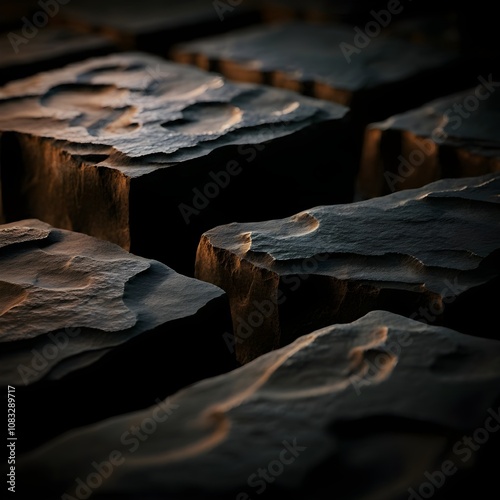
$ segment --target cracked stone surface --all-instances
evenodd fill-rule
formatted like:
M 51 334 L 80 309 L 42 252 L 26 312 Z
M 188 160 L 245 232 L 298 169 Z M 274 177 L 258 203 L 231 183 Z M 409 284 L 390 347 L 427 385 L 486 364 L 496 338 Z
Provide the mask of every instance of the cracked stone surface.
M 229 309 L 223 291 L 217 287 L 180 275 L 161 263 L 130 254 L 116 245 L 81 234 L 57 229 L 37 220 L 25 220 L 0 226 L 0 386 L 16 386 L 19 400 L 18 428 L 23 437 L 19 446 L 27 446 L 30 442 L 71 427 L 149 405 L 161 394 L 166 395 L 205 376 L 218 374 L 235 366 L 221 337 L 230 326 Z M 36 426 L 31 425 L 29 407 L 36 407 L 39 420 Z M 143 387 L 131 395 L 131 385 Z
M 57 68 L 70 63 L 90 57 L 101 56 L 113 51 L 114 47 L 113 43 L 106 37 L 96 34 L 81 33 L 64 28 L 53 28 L 47 27 L 42 29 L 31 39 L 24 37 L 22 30 L 15 30 L 0 36 L 0 85 L 10 81 L 30 76 L 43 71 Z
M 160 260 L 180 272 L 192 274 L 197 244 L 202 233 L 218 224 L 287 215 L 316 204 L 352 201 L 355 174 L 354 153 L 350 146 L 351 136 L 345 107 L 278 89 L 249 84 L 232 84 L 220 76 L 139 53 L 127 53 L 93 59 L 0 87 L 0 129 L 2 136 L 2 180 L 5 217 L 7 222 L 33 216 L 61 228 L 74 230 L 111 241 L 134 253 Z M 157 239 L 155 235 L 160 225 L 168 228 L 172 238 Z M 275 198 L 277 192 L 285 194 L 277 205 Z
M 469 90 L 438 99 L 421 107 L 389 118 L 383 122 L 371 124 L 366 131 L 361 165 L 357 185 L 357 197 L 362 199 L 386 194 L 390 192 L 419 187 L 444 177 L 468 177 L 500 171 L 500 142 L 497 131 L 500 124 L 500 83 L 489 74 L 477 80 L 478 86 Z
M 405 110 L 416 101 L 425 102 L 425 94 L 435 97 L 440 85 L 446 82 L 446 89 L 457 84 L 449 79 L 456 69 L 457 53 L 438 49 L 431 46 L 413 44 L 402 39 L 379 37 L 371 38 L 363 49 L 358 49 L 355 45 L 356 32 L 349 26 L 293 22 L 282 24 L 258 26 L 181 44 L 173 50 L 173 56 L 177 61 L 197 64 L 206 69 L 220 71 L 228 77 L 237 80 L 271 84 L 334 101 L 349 106 L 360 119 L 388 117 L 389 110 Z
M 440 471 L 445 461 L 450 460 L 453 472 L 436 491 L 436 498 L 452 498 L 458 491 L 465 493 L 496 483 L 495 453 L 499 438 L 492 431 L 484 442 L 485 425 L 494 430 L 500 420 L 500 342 L 472 337 L 441 327 L 427 325 L 384 311 L 373 311 L 354 323 L 328 327 L 302 337 L 289 346 L 268 354 L 228 374 L 199 382 L 181 391 L 157 406 L 70 432 L 22 458 L 18 470 L 30 477 L 32 487 L 58 498 L 65 493 L 74 497 L 77 489 L 101 465 L 107 474 L 91 491 L 96 498 L 120 497 L 124 499 L 155 498 L 190 499 L 194 498 L 249 499 L 265 492 L 275 498 L 330 499 L 332 482 L 338 499 L 397 500 L 410 497 L 410 487 L 417 491 L 433 472 Z M 463 440 L 467 435 L 482 442 L 481 450 L 475 455 Z M 146 431 L 141 440 L 130 432 L 135 426 Z
M 398 192 L 388 196 L 351 204 L 316 207 L 285 219 L 251 223 L 234 223 L 214 228 L 203 235 L 198 250 L 195 276 L 224 288 L 230 299 L 235 336 L 225 338 L 241 362 L 246 362 L 264 353 L 288 343 L 303 334 L 329 324 L 350 322 L 375 309 L 384 309 L 429 323 L 442 324 L 467 333 L 498 337 L 488 325 L 496 323 L 496 300 L 500 271 L 500 173 L 481 177 L 439 181 L 419 189 Z

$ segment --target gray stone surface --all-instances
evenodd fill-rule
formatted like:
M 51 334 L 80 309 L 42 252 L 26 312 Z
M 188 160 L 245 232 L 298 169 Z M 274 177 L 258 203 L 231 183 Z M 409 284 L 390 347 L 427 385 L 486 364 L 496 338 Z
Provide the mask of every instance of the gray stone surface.
M 0 386 L 5 389 L 8 385 L 17 387 L 19 402 L 18 428 L 23 437 L 19 446 L 25 446 L 52 433 L 107 416 L 151 404 L 161 394 L 166 395 L 204 376 L 218 374 L 234 366 L 221 336 L 230 324 L 229 309 L 222 290 L 214 286 L 180 275 L 161 263 L 130 254 L 116 245 L 81 234 L 56 229 L 35 219 L 0 226 Z M 30 407 L 37 408 L 37 427 L 29 424 L 32 414 Z M 131 394 L 131 383 L 143 388 Z
M 33 216 L 62 228 L 75 230 L 111 241 L 135 253 L 161 260 L 180 272 L 192 273 L 196 249 L 201 233 L 216 225 L 237 220 L 284 216 L 315 204 L 346 202 L 352 200 L 355 172 L 349 127 L 344 118 L 349 109 L 342 106 L 267 87 L 229 83 L 220 76 L 139 53 L 128 53 L 93 59 L 7 85 L 0 89 L 0 129 L 3 133 L 2 148 L 2 179 L 9 188 L 4 188 L 4 210 L 7 222 Z M 167 228 L 172 237 L 158 239 L 156 233 Z M 287 193 L 278 205 L 275 200 L 277 193 Z
M 67 434 L 21 459 L 19 473 L 31 478 L 32 488 L 58 499 L 64 493 L 74 497 L 78 486 L 90 479 L 92 497 L 132 499 L 155 498 L 190 499 L 194 498 L 249 499 L 264 493 L 272 498 L 330 499 L 332 483 L 337 499 L 397 500 L 410 497 L 409 487 L 417 491 L 433 472 L 441 471 L 444 461 L 451 460 L 453 472 L 435 492 L 435 498 L 449 498 L 451 485 L 465 494 L 485 490 L 495 483 L 495 433 L 485 431 L 485 424 L 494 430 L 499 420 L 500 342 L 470 337 L 445 328 L 425 325 L 387 312 L 375 311 L 351 324 L 328 327 L 301 338 L 289 346 L 266 355 L 233 372 L 195 384 L 175 394 L 161 406 L 114 418 Z M 482 440 L 481 451 L 474 455 L 463 440 L 467 435 Z M 113 458 L 115 465 L 102 466 L 106 477 L 95 478 L 96 467 Z M 135 426 L 144 431 L 142 439 L 130 435 Z
M 285 219 L 252 223 L 235 223 L 214 228 L 203 235 L 198 251 L 195 276 L 225 289 L 230 299 L 236 338 L 227 340 L 235 349 L 240 361 L 245 362 L 267 351 L 286 344 L 300 335 L 329 324 L 353 321 L 374 308 L 388 310 L 427 322 L 449 326 L 468 333 L 497 336 L 487 325 L 496 321 L 496 299 L 500 270 L 499 256 L 500 244 L 500 174 L 491 174 L 484 177 L 439 181 L 417 190 L 408 190 L 354 204 L 316 207 Z
M 383 122 L 371 124 L 367 129 L 365 136 L 363 155 L 357 186 L 357 197 L 362 198 L 369 198 L 400 190 L 419 187 L 443 177 L 467 177 L 500 171 L 500 140 L 497 132 L 500 125 L 500 96 L 498 92 L 499 82 L 494 80 L 491 74 L 479 78 L 477 87 L 433 101 L 421 107 L 389 118 Z
M 350 26 L 294 22 L 290 23 L 252 27 L 214 37 L 197 40 L 180 45 L 172 51 L 174 59 L 197 64 L 205 69 L 216 70 L 233 79 L 271 84 L 328 99 L 351 107 L 359 117 L 387 116 L 390 109 L 407 109 L 411 103 L 428 95 L 439 91 L 439 86 L 446 82 L 449 87 L 455 84 L 450 79 L 457 57 L 457 52 L 440 50 L 430 46 L 414 44 L 397 38 L 369 37 L 363 48 L 358 48 L 355 43 L 356 31 Z M 427 86 L 420 85 L 425 81 Z

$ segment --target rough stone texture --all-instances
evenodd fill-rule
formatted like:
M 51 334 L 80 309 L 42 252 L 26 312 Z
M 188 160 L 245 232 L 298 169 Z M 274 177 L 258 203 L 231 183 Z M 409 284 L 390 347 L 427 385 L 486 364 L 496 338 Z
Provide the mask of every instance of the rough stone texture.
M 162 412 L 157 408 L 119 417 L 66 434 L 22 459 L 18 474 L 29 477 L 36 492 L 50 492 L 58 499 L 65 492 L 75 497 L 76 478 L 84 483 L 95 468 L 90 464 L 108 461 L 113 450 L 121 459 L 101 485 L 92 489 L 94 498 L 145 499 L 249 499 L 265 492 L 270 498 L 331 499 L 334 484 L 336 499 L 399 500 L 409 498 L 408 488 L 418 489 L 446 460 L 451 460 L 455 473 L 445 479 L 443 488 L 436 488 L 434 499 L 453 499 L 458 492 L 471 499 L 496 484 L 498 475 L 498 433 L 485 431 L 485 423 L 494 430 L 500 420 L 500 342 L 470 337 L 445 328 L 425 325 L 387 312 L 375 311 L 352 324 L 331 326 L 298 339 L 294 344 L 266 355 L 230 373 L 201 382 L 174 395 L 167 403 L 170 415 L 153 430 L 148 422 Z M 130 441 L 130 428 L 143 426 L 151 430 L 142 442 Z M 466 434 L 484 443 L 474 455 L 463 441 Z M 258 477 L 260 468 L 270 478 L 269 483 Z M 295 458 L 286 448 L 285 442 L 295 447 Z
M 22 31 L 16 30 L 0 36 L 0 84 L 33 75 L 39 72 L 57 68 L 75 61 L 91 57 L 104 55 L 114 50 L 114 45 L 108 38 L 95 34 L 80 33 L 63 28 L 54 28 L 44 27 L 31 39 L 23 37 Z M 21 37 L 25 42 L 21 41 Z
M 499 336 L 488 326 L 497 322 L 497 300 L 500 269 L 500 174 L 471 179 L 443 180 L 417 190 L 410 190 L 354 204 L 316 207 L 286 219 L 256 223 L 235 223 L 215 228 L 203 235 L 198 251 L 195 276 L 225 289 L 230 300 L 236 338 L 227 338 L 228 345 L 235 345 L 238 360 L 246 362 L 265 352 L 286 344 L 303 334 L 329 324 L 350 322 L 375 309 L 387 310 L 427 322 L 448 326 L 466 333 Z
M 295 22 L 268 26 L 259 26 L 182 44 L 173 50 L 173 58 L 181 62 L 194 63 L 206 69 L 222 72 L 226 76 L 236 80 L 270 84 L 348 105 L 356 115 L 365 120 L 390 116 L 391 110 L 405 110 L 415 102 L 422 102 L 443 93 L 457 85 L 457 54 L 451 51 L 438 50 L 433 47 L 409 43 L 403 40 L 378 37 L 370 39 L 366 47 L 358 49 L 353 45 L 356 31 L 349 26 L 319 25 Z M 344 48 L 349 43 L 354 50 L 346 59 Z M 467 74 L 461 66 L 461 75 Z
M 223 291 L 214 286 L 180 275 L 161 263 L 132 255 L 115 245 L 80 234 L 56 229 L 37 220 L 27 220 L 0 226 L 0 383 L 4 399 L 7 385 L 16 386 L 18 400 L 17 423 L 20 447 L 27 447 L 56 433 L 115 414 L 146 407 L 176 390 L 203 377 L 219 374 L 235 366 L 221 336 L 230 326 L 229 308 Z
M 500 139 L 498 135 L 498 129 L 500 125 L 500 98 L 498 81 L 489 82 L 491 75 L 486 75 L 484 79 L 487 83 L 488 88 L 478 79 L 478 87 L 433 101 L 422 107 L 390 118 L 383 122 L 370 125 L 366 131 L 361 166 L 357 186 L 357 197 L 361 199 L 377 196 L 404 189 L 419 187 L 443 177 L 467 177 L 500 171 Z
M 346 107 L 267 87 L 228 83 L 222 77 L 139 53 L 114 55 L 90 60 L 10 84 L 0 89 L 0 131 L 4 131 L 2 142 L 2 175 L 6 221 L 35 217 L 62 228 L 74 230 L 112 241 L 137 254 L 161 260 L 180 272 L 192 274 L 197 245 L 203 232 L 219 224 L 285 216 L 313 205 L 352 201 L 355 178 L 354 157 Z M 169 237 L 157 238 L 158 231 L 168 231 Z
M 218 33 L 241 27 L 260 20 L 260 16 L 250 2 L 232 8 L 229 2 L 219 1 L 220 8 L 216 8 L 213 1 L 199 0 L 142 0 L 138 2 L 115 0 L 71 0 L 60 16 L 68 23 L 77 27 L 110 35 L 125 49 L 136 49 L 166 55 L 170 46 L 175 43 L 201 36 Z

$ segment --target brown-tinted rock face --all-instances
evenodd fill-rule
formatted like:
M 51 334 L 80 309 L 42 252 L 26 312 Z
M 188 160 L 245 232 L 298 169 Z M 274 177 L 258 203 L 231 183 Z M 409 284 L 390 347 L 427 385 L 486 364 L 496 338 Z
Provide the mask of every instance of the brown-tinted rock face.
M 2 174 L 5 216 L 8 221 L 34 216 L 62 228 L 74 230 L 114 242 L 134 253 L 161 260 L 178 271 L 192 273 L 197 244 L 202 233 L 219 224 L 284 216 L 317 204 L 347 202 L 352 199 L 355 174 L 345 107 L 262 86 L 229 83 L 220 76 L 136 53 L 109 56 L 80 63 L 10 84 L 0 90 L 0 131 L 4 132 L 2 143 Z M 158 232 L 168 232 L 168 236 L 158 237 Z
M 80 28 L 103 33 L 114 38 L 118 44 L 128 49 L 134 48 L 163 55 L 167 53 L 169 48 L 173 43 L 201 36 L 218 33 L 247 25 L 259 21 L 260 17 L 250 2 L 235 6 L 228 2 L 220 0 L 214 2 L 202 0 L 146 0 L 125 2 L 121 0 L 71 0 L 60 16 L 67 22 Z
M 496 300 L 500 270 L 500 173 L 477 178 L 439 181 L 418 190 L 410 190 L 354 204 L 316 207 L 286 219 L 254 223 L 235 223 L 218 227 L 203 235 L 197 254 L 196 277 L 226 289 L 231 303 L 235 336 L 226 338 L 228 345 L 236 350 L 239 360 L 245 362 L 263 353 L 288 343 L 302 334 L 332 323 L 353 321 L 374 308 L 388 310 L 426 322 L 445 325 L 471 334 L 498 337 L 488 325 L 496 322 Z
M 24 36 L 22 30 L 17 30 L 4 34 L 0 37 L 0 85 L 13 80 L 33 75 L 41 71 L 53 69 L 72 62 L 90 57 L 103 55 L 112 51 L 114 46 L 110 40 L 102 36 L 94 34 L 83 34 L 63 28 L 52 28 L 46 27 L 40 30 L 31 39 Z
M 366 36 L 366 40 L 357 44 L 357 32 L 352 27 L 299 23 L 290 23 L 277 25 L 252 27 L 247 29 L 183 44 L 174 49 L 173 56 L 178 61 L 198 64 L 205 69 L 216 70 L 236 80 L 266 83 L 341 103 L 350 107 L 357 118 L 363 120 L 386 117 L 396 110 L 403 111 L 416 102 L 424 103 L 426 98 L 432 98 L 455 85 L 456 54 L 431 47 L 415 44 L 399 39 Z
M 471 337 L 440 327 L 426 325 L 387 312 L 375 311 L 351 324 L 328 327 L 300 338 L 289 346 L 266 355 L 230 373 L 201 382 L 181 391 L 160 405 L 71 432 L 21 459 L 18 474 L 30 478 L 30 487 L 47 498 L 73 498 L 90 490 L 95 498 L 142 499 L 146 498 L 248 500 L 265 493 L 271 498 L 332 499 L 331 486 L 335 485 L 335 499 L 397 500 L 411 498 L 413 491 L 425 498 L 431 488 L 435 499 L 453 499 L 459 492 L 471 498 L 497 484 L 497 453 L 500 417 L 500 342 Z
M 223 291 L 213 286 L 178 274 L 161 263 L 129 254 L 116 245 L 80 234 L 56 229 L 35 219 L 0 226 L 0 385 L 5 399 L 8 385 L 17 389 L 17 425 L 20 448 L 26 448 L 56 433 L 115 414 L 142 408 L 186 385 L 206 376 L 218 374 L 235 366 L 221 337 L 230 325 L 229 310 Z
M 358 198 L 369 198 L 405 189 L 419 187 L 443 177 L 466 177 L 500 171 L 500 140 L 498 134 L 500 123 L 500 83 L 493 80 L 491 75 L 478 78 L 478 87 L 457 94 L 436 100 L 420 108 L 390 118 L 383 122 L 370 125 L 366 131 L 362 162 L 358 181 L 357 194 Z

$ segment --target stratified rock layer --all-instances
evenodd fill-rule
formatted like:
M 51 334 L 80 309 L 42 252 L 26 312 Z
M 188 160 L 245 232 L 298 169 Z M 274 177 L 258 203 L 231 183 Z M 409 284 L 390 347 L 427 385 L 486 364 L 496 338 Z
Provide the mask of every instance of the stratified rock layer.
M 316 207 L 286 219 L 245 224 L 235 223 L 215 228 L 203 235 L 198 251 L 195 274 L 198 278 L 215 284 L 227 291 L 230 300 L 236 337 L 226 339 L 243 363 L 287 343 L 308 331 L 338 322 L 350 322 L 375 309 L 384 309 L 429 323 L 442 324 L 467 333 L 498 337 L 489 326 L 497 321 L 496 299 L 500 272 L 500 173 L 477 178 L 439 181 L 417 190 L 410 190 L 354 204 Z
M 120 498 L 127 500 L 148 498 L 191 499 L 196 498 L 249 500 L 265 492 L 272 498 L 332 499 L 331 488 L 335 487 L 335 499 L 397 500 L 411 497 L 410 487 L 419 492 L 422 486 L 436 471 L 453 470 L 435 490 L 435 499 L 454 498 L 450 494 L 485 491 L 496 483 L 498 437 L 494 431 L 500 422 L 500 342 L 467 336 L 441 327 L 430 326 L 378 310 L 351 324 L 329 327 L 303 337 L 287 347 L 268 354 L 231 373 L 203 381 L 177 393 L 160 406 L 115 418 L 67 434 L 22 459 L 19 471 L 46 498 L 60 498 L 65 493 L 74 497 L 79 486 L 88 484 L 95 498 Z M 463 440 L 470 436 L 476 454 Z
M 0 384 L 5 398 L 9 384 L 17 389 L 17 425 L 20 447 L 28 447 L 66 429 L 101 419 L 110 415 L 142 408 L 200 378 L 221 373 L 235 366 L 221 337 L 230 325 L 229 310 L 223 291 L 214 286 L 178 274 L 163 264 L 129 254 L 116 245 L 80 234 L 56 229 L 36 219 L 0 226 Z
M 422 103 L 457 85 L 456 64 L 457 54 L 432 47 L 414 44 L 400 39 L 379 37 L 373 38 L 367 37 L 368 42 L 361 48 L 356 46 L 356 30 L 346 26 L 288 23 L 275 25 L 251 27 L 243 30 L 183 44 L 174 49 L 173 56 L 177 61 L 197 64 L 205 69 L 220 71 L 228 77 L 236 80 L 270 84 L 348 105 L 359 119 L 363 120 L 386 117 L 396 110 L 402 111 L 418 102 Z M 461 67 L 461 75 L 467 74 Z
M 202 233 L 218 224 L 284 216 L 317 204 L 352 201 L 355 175 L 351 131 L 344 117 L 349 110 L 342 106 L 263 86 L 228 83 L 219 76 L 143 54 L 133 53 L 98 58 L 13 83 L 0 89 L 0 129 L 3 133 L 1 154 L 4 209 L 7 222 L 34 216 L 57 227 L 78 231 L 111 241 L 137 254 L 161 260 L 180 272 L 192 273 L 197 244 Z M 158 231 L 168 231 L 168 236 L 157 237 Z
M 433 101 L 422 107 L 390 118 L 383 122 L 370 125 L 366 131 L 363 154 L 357 188 L 357 197 L 362 198 L 369 198 L 405 189 L 420 187 L 444 177 L 466 177 L 500 171 L 500 139 L 498 135 L 500 124 L 500 82 L 492 80 L 492 74 L 478 79 L 478 86 L 467 91 Z

